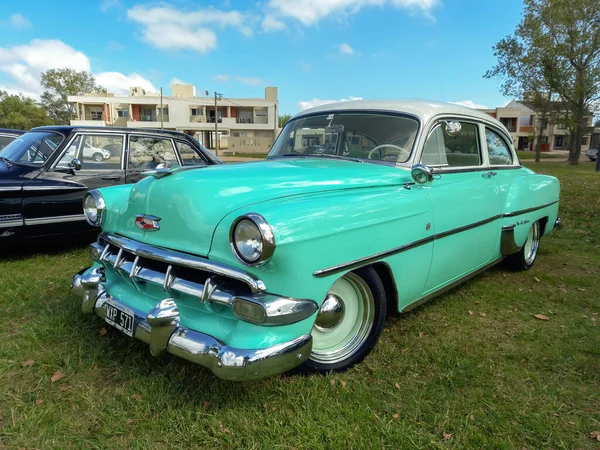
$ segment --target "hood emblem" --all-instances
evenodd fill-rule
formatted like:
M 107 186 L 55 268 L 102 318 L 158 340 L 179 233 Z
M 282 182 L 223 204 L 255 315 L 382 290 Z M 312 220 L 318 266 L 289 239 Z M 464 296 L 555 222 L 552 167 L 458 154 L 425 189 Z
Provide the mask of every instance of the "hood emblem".
M 159 220 L 160 222 L 161 218 L 151 215 L 137 214 L 136 215 L 135 225 L 139 228 L 144 231 L 155 231 L 160 229 Z

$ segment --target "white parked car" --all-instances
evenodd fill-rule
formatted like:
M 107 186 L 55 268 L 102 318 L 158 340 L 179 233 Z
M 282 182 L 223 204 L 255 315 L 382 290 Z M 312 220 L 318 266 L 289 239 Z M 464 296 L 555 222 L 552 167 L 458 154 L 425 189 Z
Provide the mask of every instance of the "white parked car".
M 85 159 L 90 159 L 99 162 L 110 158 L 111 156 L 110 151 L 100 148 L 94 147 L 87 143 L 84 143 L 81 156 Z M 77 149 L 75 145 L 68 148 L 67 154 L 68 154 L 75 158 L 75 154 Z
M 589 149 L 586 151 L 586 155 L 590 160 L 591 161 L 596 161 L 596 158 L 597 160 L 599 150 L 597 149 Z

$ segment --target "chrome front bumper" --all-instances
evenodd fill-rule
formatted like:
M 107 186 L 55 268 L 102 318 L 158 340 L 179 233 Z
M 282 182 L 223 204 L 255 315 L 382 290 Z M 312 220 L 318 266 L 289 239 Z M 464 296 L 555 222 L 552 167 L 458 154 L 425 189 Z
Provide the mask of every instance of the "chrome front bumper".
M 152 356 L 161 356 L 166 352 L 206 367 L 222 379 L 238 381 L 263 378 L 279 374 L 292 369 L 307 359 L 312 348 L 312 339 L 310 335 L 303 335 L 293 340 L 263 349 L 240 349 L 230 347 L 211 336 L 179 325 L 179 311 L 173 299 L 163 299 L 147 314 L 127 306 L 135 312 L 133 336 L 149 345 Z M 118 298 L 111 297 L 104 289 L 102 284 L 104 275 L 102 269 L 93 269 L 86 274 L 79 273 L 72 279 L 71 290 L 72 294 L 82 300 L 82 310 L 87 313 L 95 313 L 102 318 L 106 318 L 106 302 L 110 300 L 123 304 Z

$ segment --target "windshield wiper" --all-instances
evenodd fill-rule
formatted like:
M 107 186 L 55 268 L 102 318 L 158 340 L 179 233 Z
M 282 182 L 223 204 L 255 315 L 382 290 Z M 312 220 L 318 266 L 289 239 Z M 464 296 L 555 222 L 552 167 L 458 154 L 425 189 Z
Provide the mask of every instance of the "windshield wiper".
M 8 158 L 1 156 L 0 155 L 0 160 L 4 162 L 8 168 L 11 168 L 13 165 L 12 160 L 11 162 Z

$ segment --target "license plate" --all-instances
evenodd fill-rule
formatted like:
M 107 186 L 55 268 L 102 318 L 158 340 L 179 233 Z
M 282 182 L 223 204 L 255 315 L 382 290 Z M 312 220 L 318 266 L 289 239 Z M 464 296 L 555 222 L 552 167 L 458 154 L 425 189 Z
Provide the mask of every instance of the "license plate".
M 105 303 L 106 313 L 105 321 L 109 324 L 127 334 L 128 336 L 133 337 L 134 321 L 134 314 L 132 310 L 110 299 Z

